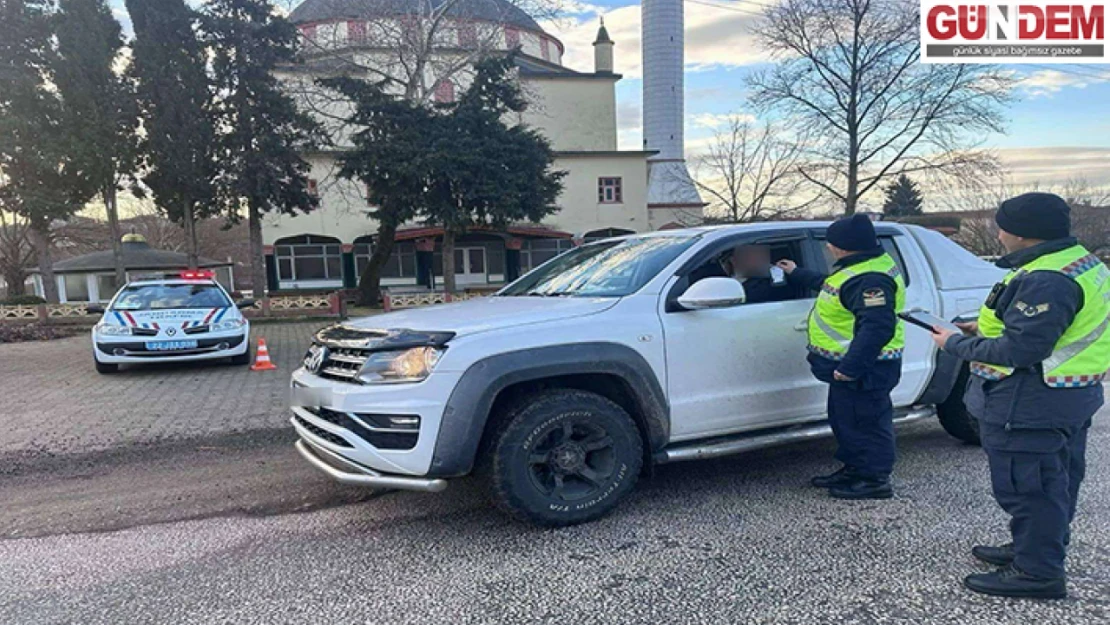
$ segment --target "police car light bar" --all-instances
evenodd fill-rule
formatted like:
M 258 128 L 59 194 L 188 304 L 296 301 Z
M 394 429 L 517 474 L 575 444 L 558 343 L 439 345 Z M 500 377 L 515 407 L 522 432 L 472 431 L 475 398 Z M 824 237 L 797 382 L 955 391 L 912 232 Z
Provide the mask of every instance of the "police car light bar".
M 180 277 L 187 280 L 194 279 L 214 279 L 215 273 L 209 270 L 188 270 L 181 273 Z

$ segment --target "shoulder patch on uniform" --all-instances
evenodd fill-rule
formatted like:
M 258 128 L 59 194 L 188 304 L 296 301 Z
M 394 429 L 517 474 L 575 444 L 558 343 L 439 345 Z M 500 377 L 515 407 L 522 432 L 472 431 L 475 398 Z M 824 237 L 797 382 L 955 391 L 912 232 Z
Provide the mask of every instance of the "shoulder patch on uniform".
M 1027 317 L 1034 317 L 1042 313 L 1047 312 L 1050 308 L 1050 303 L 1044 303 L 1034 306 L 1026 303 L 1022 301 L 1018 301 L 1013 305 L 1016 309 Z
M 886 306 L 886 295 L 882 288 L 871 288 L 863 291 L 863 302 L 865 307 L 871 307 Z

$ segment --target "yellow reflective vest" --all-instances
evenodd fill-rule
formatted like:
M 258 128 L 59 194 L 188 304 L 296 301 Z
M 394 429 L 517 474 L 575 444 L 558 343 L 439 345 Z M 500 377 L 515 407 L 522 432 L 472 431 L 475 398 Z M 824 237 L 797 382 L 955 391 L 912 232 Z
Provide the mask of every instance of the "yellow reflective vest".
M 1082 288 L 1084 299 L 1083 305 L 1068 328 L 1055 344 L 1052 354 L 1042 363 L 1043 379 L 1048 386 L 1058 388 L 1076 388 L 1094 385 L 1104 379 L 1110 366 L 1110 290 L 1110 270 L 1095 256 L 1078 244 L 1066 249 L 1042 256 L 1007 275 L 1003 281 L 1005 285 L 1021 275 L 1036 271 L 1055 271 L 1069 277 Z M 979 334 L 986 338 L 999 338 L 1005 330 L 1005 324 L 996 311 L 984 305 L 979 314 Z M 990 363 L 972 362 L 970 367 L 973 374 L 989 380 L 1001 380 L 1013 374 L 1014 368 Z M 1034 317 L 1038 312 L 1035 307 L 1017 302 L 1028 309 L 1017 311 Z
M 847 353 L 854 335 L 855 315 L 843 305 L 840 299 L 840 289 L 847 281 L 856 276 L 872 272 L 880 273 L 890 276 L 896 283 L 895 312 L 903 310 L 905 302 L 905 282 L 892 256 L 885 254 L 838 270 L 826 278 L 808 319 L 808 350 L 823 357 L 837 361 L 842 360 Z M 898 319 L 894 336 L 883 348 L 879 356 L 879 360 L 901 359 L 905 344 L 903 323 Z

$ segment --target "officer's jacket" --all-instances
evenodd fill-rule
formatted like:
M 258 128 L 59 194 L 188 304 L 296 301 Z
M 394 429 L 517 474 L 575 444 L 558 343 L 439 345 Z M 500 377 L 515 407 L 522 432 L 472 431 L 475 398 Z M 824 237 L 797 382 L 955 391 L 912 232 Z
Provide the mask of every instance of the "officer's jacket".
M 855 381 L 852 385 L 863 390 L 891 388 L 897 385 L 901 374 L 901 359 L 879 360 L 880 353 L 895 335 L 898 321 L 895 312 L 897 286 L 893 278 L 882 273 L 870 272 L 852 277 L 841 286 L 839 296 L 842 303 L 856 318 L 852 341 L 847 353 L 839 362 L 812 352 L 807 356 L 814 376 L 823 382 L 842 384 L 834 381 L 833 374 L 836 370 Z M 816 271 L 799 267 L 788 276 L 789 282 L 811 290 L 818 290 L 829 276 Z M 877 257 L 885 253 L 881 248 L 872 252 L 857 253 L 839 260 L 834 266 L 838 269 L 851 266 Z
M 973 376 L 964 400 L 972 414 L 982 420 L 1015 428 L 1053 428 L 1080 426 L 1093 416 L 1103 403 L 1102 385 L 1079 388 L 1050 388 L 1044 383 L 1041 364 L 1052 352 L 1059 339 L 1071 325 L 1083 303 L 1083 291 L 1075 281 L 1058 272 L 1034 271 L 1013 278 L 998 296 L 994 310 L 1006 326 L 1001 337 L 993 339 L 968 336 L 952 336 L 946 344 L 944 350 L 964 360 L 993 363 L 1017 369 L 1013 375 L 1000 381 L 991 381 Z M 1077 245 L 1074 237 L 1046 242 L 1003 257 L 996 265 L 1006 269 L 1019 268 L 1042 256 Z

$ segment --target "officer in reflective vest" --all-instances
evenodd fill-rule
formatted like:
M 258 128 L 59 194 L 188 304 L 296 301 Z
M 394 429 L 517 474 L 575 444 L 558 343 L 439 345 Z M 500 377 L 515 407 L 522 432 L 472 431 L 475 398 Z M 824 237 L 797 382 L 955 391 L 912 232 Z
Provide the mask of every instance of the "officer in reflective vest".
M 960 324 L 966 335 L 938 331 L 933 338 L 944 350 L 970 363 L 972 374 L 964 402 L 978 420 L 982 444 L 988 456 L 993 493 L 998 503 L 1011 517 L 1012 542 L 1001 546 L 975 546 L 972 551 L 976 558 L 1005 568 L 993 573 L 971 575 L 964 580 L 969 589 L 986 594 L 1012 597 L 1065 598 L 1065 555 L 1080 484 L 1084 476 L 1087 436 L 1092 417 L 1103 404 L 1102 381 L 1110 367 L 1110 269 L 1070 237 L 1070 210 L 1064 199 L 1049 193 L 1028 193 L 1003 202 L 996 214 L 1000 239 L 1009 253 L 997 263 L 1011 272 L 995 287 L 981 309 L 977 323 Z
M 828 417 L 838 444 L 836 457 L 844 466 L 830 475 L 816 477 L 810 482 L 815 486 L 828 489 L 831 496 L 843 499 L 887 499 L 893 496 L 890 478 L 895 460 L 895 444 L 890 393 L 900 379 L 905 327 L 895 314 L 904 307 L 905 283 L 895 262 L 880 246 L 871 220 L 863 215 L 854 215 L 831 224 L 826 235 L 828 248 L 836 260 L 834 272 L 828 276 L 812 270 L 797 267 L 792 261 L 779 261 L 791 284 L 820 291 L 808 321 L 808 361 L 816 378 L 829 384 Z

